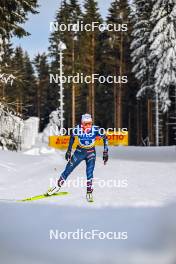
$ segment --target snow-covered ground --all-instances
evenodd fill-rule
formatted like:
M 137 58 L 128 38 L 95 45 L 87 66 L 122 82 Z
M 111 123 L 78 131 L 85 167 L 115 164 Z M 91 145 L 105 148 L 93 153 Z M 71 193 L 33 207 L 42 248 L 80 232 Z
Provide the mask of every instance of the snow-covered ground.
M 85 164 L 83 163 L 74 171 L 70 177 L 67 185 L 63 187 L 63 191 L 68 191 L 70 195 L 59 197 L 53 197 L 33 202 L 20 203 L 15 200 L 40 194 L 46 191 L 51 182 L 55 180 L 66 164 L 64 157 L 64 152 L 36 148 L 24 153 L 16 153 L 0 151 L 0 257 L 3 264 L 17 263 L 21 264 L 83 263 L 98 263 L 143 264 L 147 263 L 158 264 L 176 264 L 176 258 L 175 250 L 176 244 L 176 156 L 176 147 L 161 147 L 157 148 L 149 147 L 111 147 L 110 152 L 110 160 L 105 167 L 102 161 L 102 148 L 97 148 L 97 162 L 95 172 L 94 203 L 88 204 L 85 199 L 86 189 L 83 185 L 85 178 Z M 97 238 L 93 240 L 82 239 L 78 240 L 72 240 L 50 239 L 50 230 L 70 232 L 76 232 L 79 228 L 82 232 L 96 230 L 104 232 L 125 232 L 129 238 L 125 240 L 101 240 Z

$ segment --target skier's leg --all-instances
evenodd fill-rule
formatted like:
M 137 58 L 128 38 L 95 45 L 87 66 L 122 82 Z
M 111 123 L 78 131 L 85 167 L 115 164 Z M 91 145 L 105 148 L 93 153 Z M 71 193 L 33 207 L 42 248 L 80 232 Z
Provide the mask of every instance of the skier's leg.
M 85 153 L 78 149 L 77 149 L 72 156 L 70 161 L 67 164 L 64 171 L 63 171 L 59 180 L 58 181 L 58 185 L 61 186 L 74 169 L 79 165 L 82 160 L 84 160 L 85 156 Z
M 86 167 L 87 181 L 87 193 L 92 193 L 93 189 L 93 185 L 92 187 L 93 181 L 93 173 L 95 166 L 96 154 L 95 150 L 90 150 L 92 151 L 87 151 L 86 163 Z
M 67 178 L 74 169 L 78 166 L 81 161 L 85 159 L 85 157 L 86 153 L 79 149 L 76 149 L 76 150 L 72 156 L 70 161 L 67 164 L 65 169 L 62 173 L 57 183 L 57 186 L 55 186 L 52 188 L 48 190 L 47 195 L 53 195 L 55 193 L 59 192 L 60 189 L 63 184 L 66 180 Z

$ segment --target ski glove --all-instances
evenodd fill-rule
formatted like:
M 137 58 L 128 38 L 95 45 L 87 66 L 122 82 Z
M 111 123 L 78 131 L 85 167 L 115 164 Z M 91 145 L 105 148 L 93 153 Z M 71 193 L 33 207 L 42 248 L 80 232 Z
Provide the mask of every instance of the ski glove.
M 68 162 L 71 158 L 71 151 L 67 150 L 66 155 L 65 153 L 65 158 Z
M 103 153 L 103 157 L 104 165 L 107 163 L 109 156 L 108 155 L 108 151 L 106 149 Z

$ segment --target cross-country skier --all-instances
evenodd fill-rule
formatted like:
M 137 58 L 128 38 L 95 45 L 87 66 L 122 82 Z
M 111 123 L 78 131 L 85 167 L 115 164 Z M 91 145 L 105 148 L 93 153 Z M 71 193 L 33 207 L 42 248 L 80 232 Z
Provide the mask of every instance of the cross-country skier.
M 60 177 L 56 186 L 48 190 L 47 195 L 52 195 L 60 190 L 62 185 L 73 170 L 79 165 L 81 161 L 85 160 L 86 164 L 87 184 L 87 193 L 86 197 L 89 202 L 93 202 L 93 195 L 92 197 L 93 187 L 92 188 L 93 181 L 93 172 L 94 170 L 96 157 L 95 144 L 96 137 L 99 136 L 103 139 L 104 144 L 103 159 L 105 165 L 108 160 L 108 141 L 106 135 L 99 132 L 99 127 L 92 124 L 92 118 L 90 114 L 83 114 L 81 120 L 81 125 L 76 126 L 73 130 L 70 139 L 68 149 L 65 155 L 65 158 L 68 162 L 65 169 L 62 173 Z M 76 136 L 78 136 L 79 143 L 73 155 L 71 155 L 72 147 Z

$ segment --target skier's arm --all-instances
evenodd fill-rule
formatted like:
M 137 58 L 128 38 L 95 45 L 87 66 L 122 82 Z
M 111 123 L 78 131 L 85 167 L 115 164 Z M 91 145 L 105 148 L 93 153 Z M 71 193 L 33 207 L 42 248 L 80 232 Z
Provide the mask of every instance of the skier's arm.
M 72 147 L 75 140 L 75 136 L 73 134 L 73 132 L 70 137 L 68 148 L 68 150 L 66 150 L 71 152 L 72 151 Z
M 101 136 L 103 140 L 104 146 L 104 151 L 108 151 L 108 139 L 106 135 L 107 134 L 105 134 Z
M 109 156 L 108 155 L 108 139 L 106 135 L 107 134 L 102 134 L 98 132 L 98 136 L 100 136 L 103 140 L 104 145 L 103 158 L 104 164 L 106 164 L 108 160 Z
M 97 133 L 98 131 L 97 135 L 101 137 L 103 140 L 104 147 L 104 151 L 108 151 L 108 139 L 105 133 L 104 134 L 100 133 L 99 129 L 98 127 Z
M 71 154 L 72 148 L 75 138 L 74 134 L 72 133 L 70 137 L 69 143 L 67 151 L 65 155 L 65 158 L 68 162 L 71 158 Z
M 104 164 L 105 166 L 107 162 L 109 157 L 108 152 L 108 139 L 106 135 L 105 135 L 101 138 L 103 138 L 104 145 L 103 158 Z

